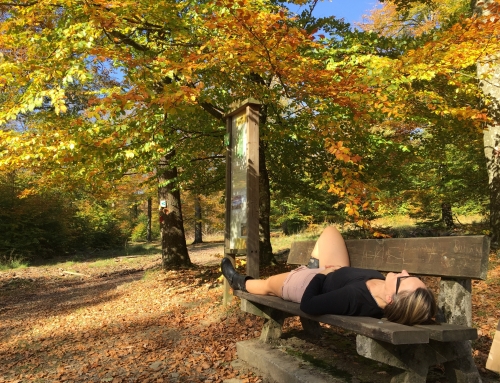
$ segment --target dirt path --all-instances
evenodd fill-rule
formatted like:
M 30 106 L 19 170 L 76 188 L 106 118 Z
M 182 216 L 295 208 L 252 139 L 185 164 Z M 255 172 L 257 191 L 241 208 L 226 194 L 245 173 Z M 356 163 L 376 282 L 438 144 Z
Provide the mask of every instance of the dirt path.
M 222 307 L 218 265 L 222 256 L 221 244 L 204 244 L 190 247 L 190 256 L 196 268 L 179 271 L 161 271 L 161 255 L 127 256 L 74 262 L 63 259 L 50 266 L 33 267 L 0 273 L 0 382 L 212 382 L 221 382 L 225 379 L 239 377 L 250 382 L 258 382 L 260 378 L 233 370 L 229 363 L 235 359 L 234 331 L 238 329 L 238 339 L 253 336 L 256 329 L 245 324 L 245 319 L 234 306 Z
M 191 245 L 188 246 L 188 251 L 192 262 L 198 265 L 219 265 L 220 261 L 224 254 L 224 248 L 223 243 L 218 242 L 214 243 L 207 243 Z

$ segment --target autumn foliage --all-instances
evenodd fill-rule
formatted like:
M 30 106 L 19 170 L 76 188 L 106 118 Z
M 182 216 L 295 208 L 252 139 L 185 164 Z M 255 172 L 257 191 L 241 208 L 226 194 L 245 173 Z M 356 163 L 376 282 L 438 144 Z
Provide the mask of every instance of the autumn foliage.
M 2 92 L 0 103 L 0 170 L 6 172 L 20 167 L 32 170 L 41 176 L 40 184 L 73 183 L 66 176 L 70 172 L 81 182 L 96 183 L 97 189 L 101 179 L 114 180 L 131 171 L 153 175 L 157 161 L 175 149 L 172 165 L 184 169 L 180 177 L 192 179 L 194 159 L 224 154 L 222 121 L 232 102 L 252 96 L 264 102 L 261 138 L 270 156 L 275 142 L 296 140 L 312 147 L 320 143 L 328 154 L 326 168 L 313 183 L 336 195 L 347 218 L 367 228 L 371 211 L 376 210 L 380 185 L 370 175 L 370 159 L 379 149 L 371 144 L 375 126 L 391 121 L 398 131 L 410 126 L 406 139 L 421 128 L 431 133 L 450 121 L 445 127 L 451 135 L 463 128 L 480 130 L 488 120 L 473 71 L 475 63 L 493 60 L 499 49 L 497 17 L 472 14 L 465 2 L 438 1 L 431 3 L 387 2 L 362 25 L 364 32 L 352 32 L 333 18 L 319 20 L 293 15 L 285 8 L 268 1 L 224 0 L 201 3 L 188 1 L 152 3 L 141 1 L 79 3 L 63 0 L 56 2 L 0 3 L 0 85 Z M 220 163 L 207 165 L 205 169 L 215 169 Z M 313 2 L 299 1 L 305 6 L 314 6 Z

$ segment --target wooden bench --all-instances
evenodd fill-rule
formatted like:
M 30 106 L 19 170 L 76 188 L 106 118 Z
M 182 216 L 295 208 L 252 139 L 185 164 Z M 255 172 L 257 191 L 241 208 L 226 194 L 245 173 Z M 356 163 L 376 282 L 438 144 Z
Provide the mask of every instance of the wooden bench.
M 429 367 L 438 364 L 444 365 L 449 382 L 482 382 L 472 357 L 470 341 L 477 338 L 477 332 L 472 325 L 471 279 L 486 279 L 489 251 L 489 238 L 485 236 L 457 236 L 453 237 L 411 238 L 370 240 L 346 240 L 352 267 L 398 272 L 405 268 L 410 274 L 440 277 L 440 290 L 437 299 L 439 310 L 437 320 L 442 324 L 430 325 L 406 326 L 373 318 L 332 315 L 312 316 L 301 311 L 298 304 L 275 297 L 255 295 L 239 291 L 233 293 L 241 299 L 241 310 L 266 318 L 260 339 L 267 343 L 281 336 L 284 319 L 293 316 L 299 316 L 305 331 L 317 337 L 321 330 L 320 323 L 336 326 L 356 333 L 357 353 L 363 356 L 405 370 L 400 374 L 392 378 L 391 382 L 425 383 Z M 315 241 L 292 243 L 287 263 L 301 265 L 308 263 Z

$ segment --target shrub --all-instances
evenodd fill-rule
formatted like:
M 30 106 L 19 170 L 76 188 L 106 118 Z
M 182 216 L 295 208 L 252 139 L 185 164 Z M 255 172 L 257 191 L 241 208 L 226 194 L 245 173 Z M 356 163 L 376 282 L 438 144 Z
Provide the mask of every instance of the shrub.
M 137 219 L 137 223 L 133 229 L 130 238 L 133 241 L 147 241 L 147 223 L 148 219 L 146 214 L 140 214 Z M 153 219 L 152 226 L 152 240 L 158 239 L 160 236 L 160 229 L 158 224 L 155 223 Z
M 130 233 L 124 232 L 121 228 L 122 217 L 118 215 L 112 202 L 98 202 L 90 200 L 76 200 L 74 195 L 55 190 L 45 191 L 39 194 L 23 193 L 29 183 L 19 175 L 9 175 L 4 177 L 0 176 L 0 263 L 11 265 L 19 261 L 28 261 L 47 258 L 89 248 L 108 248 L 122 246 Z

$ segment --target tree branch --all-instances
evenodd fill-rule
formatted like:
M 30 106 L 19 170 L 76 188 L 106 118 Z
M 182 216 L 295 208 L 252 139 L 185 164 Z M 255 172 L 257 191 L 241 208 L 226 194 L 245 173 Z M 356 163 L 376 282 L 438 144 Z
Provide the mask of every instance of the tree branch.
M 39 3 L 36 1 L 33 2 L 27 3 L 10 3 L 0 2 L 0 6 L 13 6 L 28 7 Z
M 195 158 L 190 160 L 191 162 L 200 161 L 208 160 L 213 159 L 224 159 L 225 157 L 225 155 L 214 155 L 216 156 L 212 156 L 200 158 Z
M 123 43 L 127 45 L 131 46 L 136 49 L 143 52 L 149 51 L 149 48 L 138 43 L 132 39 L 130 37 L 123 34 L 121 32 L 115 31 L 107 32 L 109 31 L 104 30 L 105 33 L 109 38 L 110 36 L 118 39 Z M 116 43 L 117 42 L 113 40 L 115 39 L 110 38 L 110 40 Z
M 223 111 L 222 111 L 217 108 L 212 104 L 208 102 L 202 102 L 198 104 L 207 112 L 219 120 L 223 120 L 224 116 L 224 115 Z

